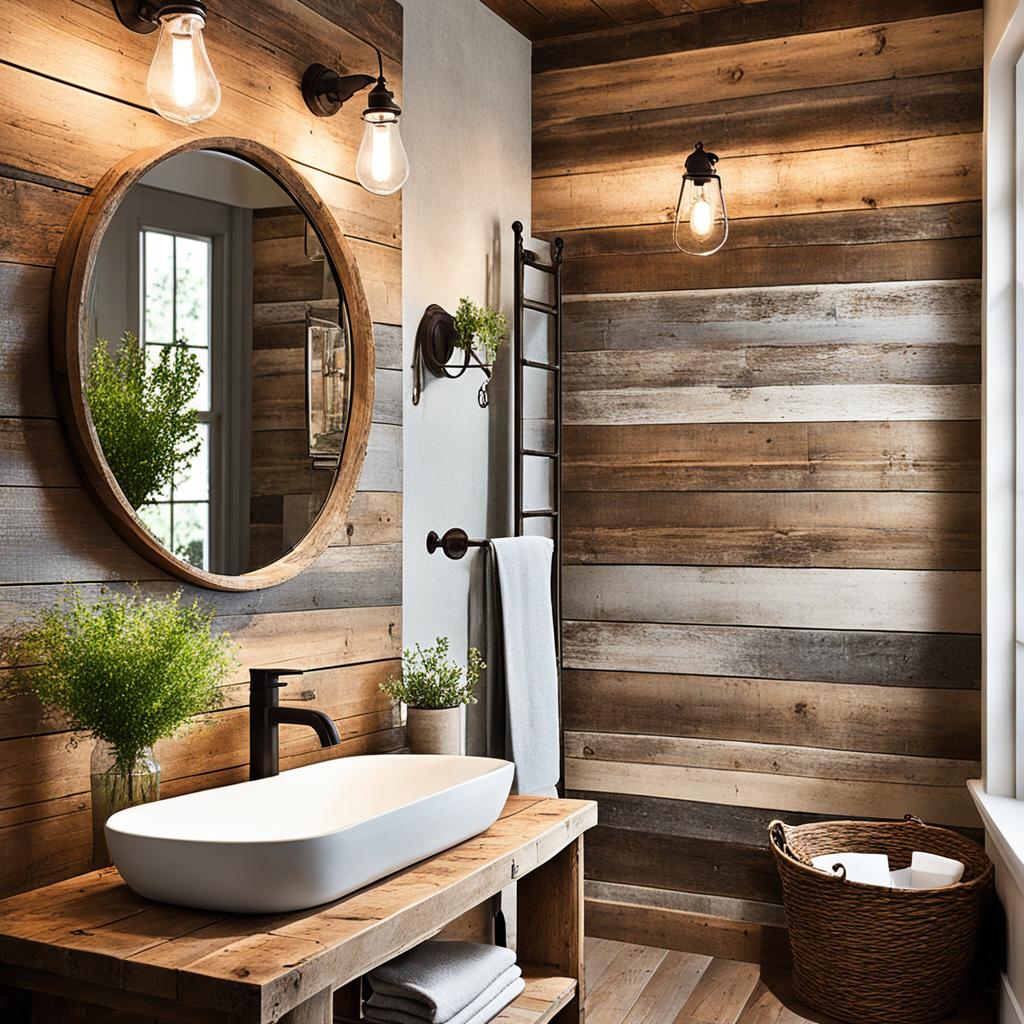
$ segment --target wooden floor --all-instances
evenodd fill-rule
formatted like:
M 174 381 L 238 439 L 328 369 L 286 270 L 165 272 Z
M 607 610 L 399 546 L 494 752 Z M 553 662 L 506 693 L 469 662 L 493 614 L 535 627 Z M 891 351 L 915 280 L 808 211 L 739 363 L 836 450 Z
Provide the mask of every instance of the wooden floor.
M 788 973 L 763 969 L 751 964 L 588 937 L 586 966 L 587 996 L 586 1024 L 834 1024 L 833 1019 L 800 1004 L 793 996 Z M 943 1024 L 993 1024 L 997 1016 L 984 997 L 968 997 L 959 1011 Z

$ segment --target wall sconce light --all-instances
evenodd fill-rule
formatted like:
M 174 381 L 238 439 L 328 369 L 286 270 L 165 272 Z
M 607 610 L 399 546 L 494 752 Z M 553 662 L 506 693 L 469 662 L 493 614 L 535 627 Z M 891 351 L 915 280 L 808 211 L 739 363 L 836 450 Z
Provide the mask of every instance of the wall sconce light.
M 386 196 L 401 188 L 409 175 L 409 163 L 399 131 L 401 109 L 394 99 L 393 93 L 387 89 L 383 71 L 381 51 L 377 49 L 379 76 L 363 75 L 342 76 L 322 64 L 311 64 L 303 75 L 302 94 L 309 109 L 319 117 L 334 116 L 345 102 L 358 92 L 372 84 L 362 116 L 365 126 L 356 162 L 356 175 L 361 185 L 370 192 Z
M 688 254 L 706 256 L 717 252 L 724 244 L 728 235 L 728 223 L 721 179 L 714 169 L 720 157 L 704 150 L 703 142 L 697 142 L 694 151 L 685 161 L 685 168 L 676 209 L 673 230 L 673 240 L 677 248 Z
M 147 80 L 149 98 L 160 115 L 173 123 L 188 126 L 211 116 L 220 106 L 221 90 L 207 53 L 203 35 L 207 13 L 206 3 L 195 0 L 174 3 L 168 0 L 113 0 L 113 6 L 121 23 L 134 32 L 145 34 L 160 30 Z

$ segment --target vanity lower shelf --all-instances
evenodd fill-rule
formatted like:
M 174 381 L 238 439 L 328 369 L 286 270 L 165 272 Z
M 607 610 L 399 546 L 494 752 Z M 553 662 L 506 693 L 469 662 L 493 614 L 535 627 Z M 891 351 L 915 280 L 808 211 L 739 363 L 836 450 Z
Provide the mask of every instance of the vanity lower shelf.
M 516 999 L 491 1020 L 490 1024 L 547 1024 L 574 999 L 578 986 L 576 978 L 563 976 L 545 967 L 529 964 L 521 965 L 525 989 Z M 355 1018 L 343 1015 L 335 1015 L 335 1024 L 360 1024 Z M 366 1024 L 365 1018 L 361 1024 Z
M 94 1005 L 178 1024 L 326 1024 L 345 990 L 379 965 L 490 905 L 490 900 L 513 880 L 517 882 L 518 955 L 528 984 L 522 995 L 494 1020 L 504 1024 L 578 1024 L 583 990 L 583 833 L 597 822 L 596 804 L 589 801 L 510 797 L 501 816 L 486 832 L 333 903 L 297 913 L 254 917 L 200 912 L 152 902 L 134 894 L 111 867 L 0 901 L 0 983 L 32 991 L 32 1024 L 87 1019 L 75 1008 Z
M 521 995 L 492 1020 L 491 1024 L 547 1024 L 573 999 L 578 986 L 575 978 L 561 976 L 537 966 L 526 965 L 522 967 L 525 989 Z

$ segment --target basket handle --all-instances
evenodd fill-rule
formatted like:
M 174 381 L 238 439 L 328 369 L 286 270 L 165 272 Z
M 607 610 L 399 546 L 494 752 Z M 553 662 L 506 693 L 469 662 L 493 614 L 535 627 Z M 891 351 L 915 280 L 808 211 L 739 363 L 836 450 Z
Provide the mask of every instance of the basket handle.
M 781 851 L 792 858 L 796 859 L 788 843 L 786 835 L 786 826 L 781 820 L 775 819 L 770 824 L 768 829 L 769 833 L 770 841 Z

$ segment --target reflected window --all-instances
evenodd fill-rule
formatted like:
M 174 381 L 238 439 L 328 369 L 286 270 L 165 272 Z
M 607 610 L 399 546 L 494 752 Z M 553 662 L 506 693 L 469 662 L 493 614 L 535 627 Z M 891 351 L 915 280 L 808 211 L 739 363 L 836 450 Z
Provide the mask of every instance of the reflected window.
M 210 569 L 211 514 L 211 432 L 216 421 L 211 382 L 211 313 L 213 286 L 213 239 L 142 227 L 139 234 L 142 340 L 148 361 L 156 362 L 163 348 L 179 339 L 198 359 L 202 370 L 196 404 L 200 422 L 200 453 L 165 492 L 139 510 L 139 516 L 156 538 L 177 556 L 197 567 Z

